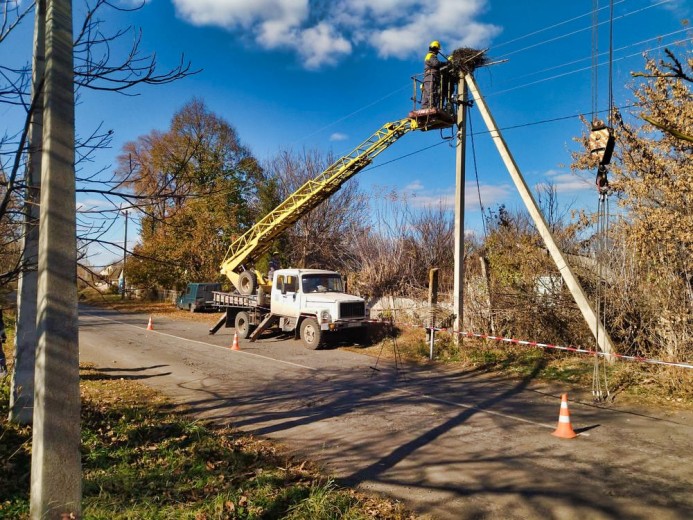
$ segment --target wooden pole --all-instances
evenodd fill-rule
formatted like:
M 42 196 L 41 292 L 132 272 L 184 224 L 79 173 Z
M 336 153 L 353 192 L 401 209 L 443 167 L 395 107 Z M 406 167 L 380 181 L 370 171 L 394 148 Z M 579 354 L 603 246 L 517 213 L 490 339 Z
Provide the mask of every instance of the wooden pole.
M 439 268 L 431 268 L 429 272 L 429 314 L 430 338 L 429 336 L 430 344 L 430 351 L 429 356 L 432 361 L 433 358 L 434 343 L 436 320 L 436 312 L 438 297 L 438 280 Z

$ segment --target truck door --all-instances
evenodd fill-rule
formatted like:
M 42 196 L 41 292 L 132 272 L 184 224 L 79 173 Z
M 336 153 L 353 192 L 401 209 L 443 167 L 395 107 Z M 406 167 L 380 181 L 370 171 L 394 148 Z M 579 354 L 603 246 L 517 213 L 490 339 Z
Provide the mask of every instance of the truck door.
M 298 297 L 298 281 L 297 276 L 293 275 L 275 275 L 275 284 L 272 291 L 272 296 L 271 309 L 272 313 L 284 316 L 298 316 L 300 307 L 300 303 Z

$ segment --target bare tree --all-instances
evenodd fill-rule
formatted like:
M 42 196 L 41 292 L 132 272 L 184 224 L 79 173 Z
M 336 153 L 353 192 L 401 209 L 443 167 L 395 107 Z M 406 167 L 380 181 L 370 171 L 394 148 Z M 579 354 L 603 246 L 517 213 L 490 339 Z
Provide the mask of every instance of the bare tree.
M 352 228 L 365 221 L 366 207 L 364 197 L 359 193 L 357 179 L 352 179 L 343 185 L 341 189 L 301 219 L 288 230 L 284 239 L 285 246 L 283 252 L 286 259 L 292 266 L 312 268 L 316 267 L 342 270 L 348 265 L 344 253 L 349 249 L 348 243 Z M 315 178 L 336 160 L 331 154 L 325 155 L 316 150 L 304 150 L 300 152 L 282 151 L 265 165 L 266 175 L 271 180 L 275 180 L 278 187 L 279 199 L 284 200 L 306 182 Z
M 145 53 L 141 47 L 141 30 L 131 26 L 110 31 L 106 29 L 104 20 L 110 10 L 133 13 L 145 4 L 129 8 L 120 7 L 107 0 L 93 0 L 87 4 L 87 10 L 74 39 L 74 79 L 76 96 L 82 88 L 128 95 L 137 95 L 136 87 L 169 83 L 196 73 L 182 55 L 178 65 L 161 72 L 155 53 Z M 24 123 L 21 129 L 6 129 L 0 140 L 0 231 L 7 233 L 0 240 L 11 243 L 15 234 L 22 235 L 21 224 L 24 220 L 24 201 L 31 186 L 26 177 L 30 122 L 42 96 L 42 81 L 40 77 L 32 94 L 32 68 L 28 65 L 18 68 L 0 66 L 0 103 L 23 109 Z M 113 224 L 123 206 L 137 203 L 124 188 L 122 181 L 114 176 L 104 179 L 105 167 L 91 172 L 94 151 L 110 147 L 112 131 L 99 128 L 76 139 L 77 192 L 92 193 L 103 197 L 112 208 L 96 213 L 88 210 L 78 217 L 79 244 L 82 249 L 80 257 L 84 258 L 84 250 L 89 244 L 102 239 Z M 25 5 L 19 1 L 4 2 L 3 20 L 0 26 L 0 45 L 6 40 L 34 9 L 34 4 Z M 20 261 L 21 249 L 3 248 L 14 253 L 1 261 L 0 284 L 6 284 L 15 280 L 23 270 L 33 268 Z M 112 50 L 132 34 L 130 49 L 121 54 Z M 113 247 L 122 248 L 120 244 L 109 244 Z

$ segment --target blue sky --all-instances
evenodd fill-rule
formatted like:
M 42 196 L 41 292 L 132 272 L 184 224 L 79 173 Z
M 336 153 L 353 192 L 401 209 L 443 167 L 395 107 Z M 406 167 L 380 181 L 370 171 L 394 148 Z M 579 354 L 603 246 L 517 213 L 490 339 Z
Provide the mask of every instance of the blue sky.
M 82 92 L 76 114 L 78 134 L 86 134 L 103 121 L 105 128 L 115 130 L 113 149 L 101 152 L 90 169 L 113 165 L 123 143 L 156 129 L 166 130 L 173 113 L 195 96 L 203 99 L 209 108 L 235 126 L 241 139 L 261 161 L 283 149 L 315 148 L 340 154 L 347 153 L 386 122 L 404 118 L 411 107 L 411 76 L 421 72 L 423 56 L 431 39 L 439 39 L 445 52 L 463 46 L 488 49 L 490 58 L 507 61 L 476 72 L 477 82 L 529 185 L 551 181 L 557 185 L 561 202 L 591 211 L 596 204 L 591 176 L 582 179 L 569 173 L 570 151 L 578 146 L 571 140 L 583 131 L 578 115 L 592 112 L 592 1 L 427 0 L 149 0 L 141 10 L 131 13 L 104 11 L 103 16 L 109 29 L 132 25 L 143 28 L 142 51 L 155 52 L 161 68 L 176 66 L 182 52 L 201 73 L 170 85 L 139 88 L 136 98 L 101 92 Z M 435 131 L 410 133 L 378 157 L 372 168 L 358 175 L 359 183 L 367 192 L 393 188 L 405 193 L 413 206 L 450 201 L 455 181 L 455 151 Z M 691 37 L 681 22 L 693 15 L 693 6 L 682 0 L 614 0 L 614 92 L 616 105 L 627 105 L 631 97 L 626 87 L 631 82 L 630 71 L 643 69 L 642 51 L 661 52 L 662 46 Z M 477 113 L 473 110 L 472 123 L 483 205 L 519 207 L 518 197 Z M 607 107 L 608 1 L 599 1 L 599 39 L 598 98 L 601 111 Z M 0 47 L 0 64 L 25 62 L 30 58 L 32 20 Z M 480 229 L 480 213 L 470 147 L 467 170 L 467 228 Z M 93 264 L 103 264 L 121 255 L 93 249 Z M 2 106 L 0 115 L 8 128 L 17 121 L 17 112 Z M 112 229 L 112 240 L 122 240 L 123 221 Z M 103 202 L 80 196 L 81 205 L 96 206 Z M 81 22 L 82 2 L 74 2 L 75 18 Z

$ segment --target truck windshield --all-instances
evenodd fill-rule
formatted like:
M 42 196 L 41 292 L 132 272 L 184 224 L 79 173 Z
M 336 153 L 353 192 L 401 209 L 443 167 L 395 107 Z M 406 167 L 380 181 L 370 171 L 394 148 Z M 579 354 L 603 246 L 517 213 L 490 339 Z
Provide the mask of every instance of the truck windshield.
M 302 288 L 304 293 L 327 292 L 343 292 L 342 278 L 337 274 L 330 275 L 328 274 L 311 274 L 302 276 Z

